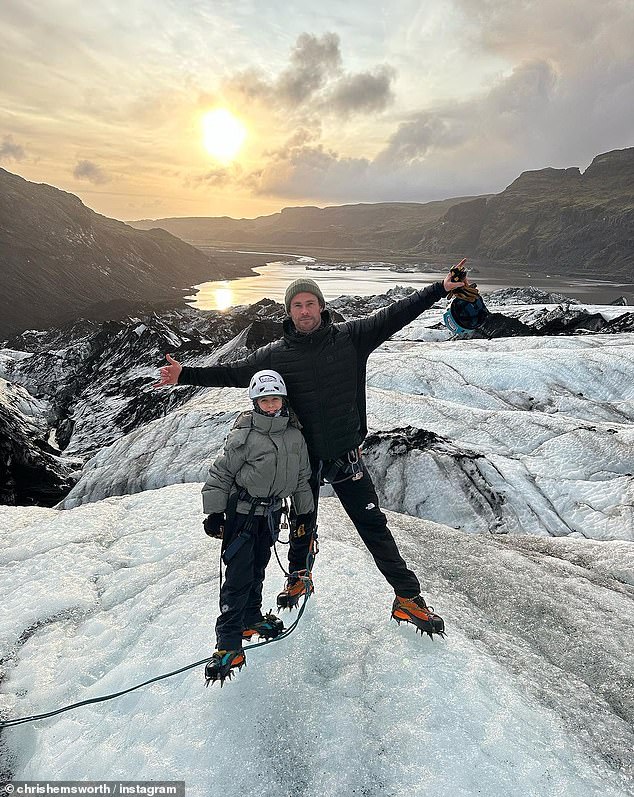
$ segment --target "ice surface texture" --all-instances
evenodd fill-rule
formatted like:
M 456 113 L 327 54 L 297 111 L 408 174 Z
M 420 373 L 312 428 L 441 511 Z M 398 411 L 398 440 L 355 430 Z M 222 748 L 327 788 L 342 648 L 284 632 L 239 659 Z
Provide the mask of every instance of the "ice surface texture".
M 204 689 L 202 668 L 103 704 L 93 705 L 41 722 L 9 729 L 3 735 L 4 770 L 17 778 L 92 779 L 185 779 L 190 795 L 338 797 L 343 794 L 526 797 L 626 795 L 632 773 L 632 691 L 634 549 L 631 543 L 469 534 L 390 512 L 389 520 L 402 551 L 422 579 L 426 598 L 447 621 L 448 638 L 434 643 L 389 620 L 392 596 L 336 499 L 322 501 L 320 518 L 322 549 L 316 566 L 316 592 L 297 631 L 288 639 L 251 653 L 248 667 L 225 689 Z M 120 689 L 212 654 L 218 591 L 218 543 L 205 537 L 200 522 L 200 484 L 186 484 L 93 503 L 63 513 L 52 509 L 0 507 L 2 533 L 0 641 L 3 663 L 1 712 L 18 717 Z M 265 587 L 265 606 L 272 605 L 283 576 L 272 564 Z

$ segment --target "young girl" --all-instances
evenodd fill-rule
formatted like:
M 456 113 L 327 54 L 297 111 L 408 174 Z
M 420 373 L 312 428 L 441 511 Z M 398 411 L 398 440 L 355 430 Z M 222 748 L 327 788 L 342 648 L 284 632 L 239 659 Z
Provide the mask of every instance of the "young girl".
M 222 558 L 226 566 L 225 579 L 220 592 L 220 614 L 216 623 L 217 648 L 205 670 L 207 683 L 231 677 L 233 668 L 240 669 L 246 662 L 242 641 L 256 635 L 274 639 L 284 628 L 282 621 L 273 614 L 262 615 L 262 590 L 265 572 L 279 528 L 282 499 L 292 496 L 298 526 L 308 522 L 315 506 L 309 482 L 311 471 L 307 448 L 297 422 L 290 418 L 286 386 L 281 375 L 275 371 L 263 370 L 255 374 L 250 382 L 249 395 L 255 407 L 240 415 L 226 440 L 223 453 L 213 463 L 202 491 L 204 512 L 208 515 L 204 522 L 205 531 L 210 536 L 223 538 Z

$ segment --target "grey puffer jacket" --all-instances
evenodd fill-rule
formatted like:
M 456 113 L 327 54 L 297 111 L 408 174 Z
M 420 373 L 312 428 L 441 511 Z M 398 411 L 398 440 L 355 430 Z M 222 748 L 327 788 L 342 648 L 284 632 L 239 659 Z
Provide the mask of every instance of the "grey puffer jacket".
M 230 494 L 243 487 L 251 496 L 260 498 L 273 497 L 284 498 L 292 496 L 296 514 L 305 514 L 314 511 L 314 504 L 309 482 L 311 471 L 307 447 L 302 432 L 285 417 L 269 417 L 248 410 L 239 416 L 226 440 L 223 453 L 211 464 L 208 478 L 202 490 L 204 514 L 225 512 Z M 251 507 L 250 502 L 238 501 L 237 509 L 239 513 L 247 514 Z M 264 507 L 256 507 L 256 514 L 264 515 Z

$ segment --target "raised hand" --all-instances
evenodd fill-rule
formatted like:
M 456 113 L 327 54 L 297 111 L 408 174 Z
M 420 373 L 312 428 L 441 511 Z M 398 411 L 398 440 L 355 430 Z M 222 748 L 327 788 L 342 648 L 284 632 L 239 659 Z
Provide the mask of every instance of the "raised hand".
M 465 278 L 465 281 L 462 285 L 462 287 L 457 287 L 448 293 L 448 298 L 452 299 L 454 298 L 458 298 L 468 302 L 476 302 L 480 296 L 480 294 L 476 283 L 470 284 Z
M 174 385 L 178 383 L 178 379 L 182 369 L 182 365 L 177 361 L 172 358 L 170 354 L 166 354 L 166 358 L 170 365 L 162 367 L 160 370 L 160 381 L 154 384 L 153 387 L 158 387 L 166 385 Z
M 469 284 L 466 275 L 466 268 L 463 267 L 466 262 L 466 258 L 463 258 L 459 263 L 452 267 L 449 273 L 443 282 L 443 286 L 446 291 L 450 292 L 458 288 Z

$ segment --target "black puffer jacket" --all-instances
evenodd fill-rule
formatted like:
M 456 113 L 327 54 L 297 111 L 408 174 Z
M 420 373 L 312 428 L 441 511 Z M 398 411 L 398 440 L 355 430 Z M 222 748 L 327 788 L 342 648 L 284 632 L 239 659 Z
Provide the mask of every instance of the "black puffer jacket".
M 307 335 L 297 333 L 289 317 L 284 323 L 284 338 L 257 350 L 247 358 L 224 366 L 191 368 L 183 367 L 178 383 L 202 386 L 216 386 L 247 387 L 252 376 L 257 370 L 274 369 L 285 378 L 290 403 L 300 420 L 311 456 L 324 460 L 336 459 L 361 444 L 367 433 L 366 402 L 366 363 L 371 352 L 446 294 L 442 282 L 437 282 L 363 319 L 333 324 L 327 309 L 322 312 L 322 327 Z

